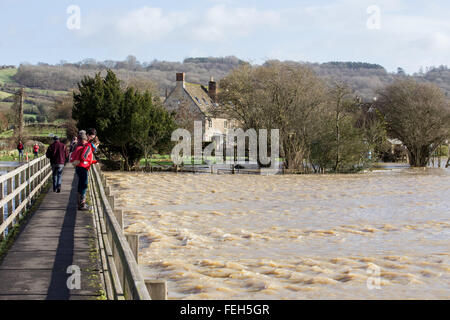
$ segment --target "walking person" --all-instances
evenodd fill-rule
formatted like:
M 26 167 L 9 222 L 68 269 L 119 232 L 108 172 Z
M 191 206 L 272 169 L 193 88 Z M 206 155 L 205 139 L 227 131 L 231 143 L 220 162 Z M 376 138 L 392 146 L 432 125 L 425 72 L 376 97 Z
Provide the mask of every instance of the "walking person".
M 54 136 L 54 142 L 48 148 L 46 153 L 46 157 L 50 159 L 52 169 L 53 185 L 53 192 L 61 193 L 62 175 L 65 163 L 66 157 L 68 157 L 68 150 L 65 144 L 62 143 L 57 136 Z
M 33 145 L 33 149 L 34 159 L 38 158 L 39 154 L 39 146 L 37 142 L 36 142 L 34 146 Z
M 24 151 L 24 146 L 21 140 L 20 140 L 17 146 L 17 149 L 19 153 L 19 162 L 22 162 L 23 161 Z
M 72 154 L 70 160 L 71 163 L 76 166 L 76 173 L 78 177 L 78 209 L 84 211 L 91 209 L 86 203 L 86 195 L 88 184 L 88 173 L 91 165 L 98 162 L 94 160 L 93 149 L 93 145 L 88 141 L 89 139 L 85 132 L 81 132 L 79 136 L 79 144 L 75 150 Z

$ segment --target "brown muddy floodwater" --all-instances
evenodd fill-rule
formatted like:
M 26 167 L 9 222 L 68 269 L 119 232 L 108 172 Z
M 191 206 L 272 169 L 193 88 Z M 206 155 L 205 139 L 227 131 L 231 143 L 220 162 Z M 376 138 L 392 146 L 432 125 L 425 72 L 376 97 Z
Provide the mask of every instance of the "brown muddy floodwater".
M 450 169 L 406 169 L 350 175 L 279 175 L 273 176 L 243 175 L 112 173 L 106 174 L 116 199 L 116 204 L 124 210 L 127 231 L 141 233 L 139 261 L 144 277 L 168 279 L 169 299 L 406 299 L 450 299 Z

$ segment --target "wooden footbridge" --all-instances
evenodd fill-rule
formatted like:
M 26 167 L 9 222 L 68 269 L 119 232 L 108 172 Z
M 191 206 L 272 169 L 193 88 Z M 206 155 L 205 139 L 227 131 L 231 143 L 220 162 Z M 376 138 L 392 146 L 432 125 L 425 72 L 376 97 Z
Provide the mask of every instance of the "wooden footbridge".
M 89 179 L 89 200 L 94 209 L 90 211 L 77 211 L 77 178 L 73 168 L 69 165 L 64 169 L 61 193 L 54 193 L 48 186 L 51 180 L 51 168 L 47 158 L 41 157 L 0 176 L 0 251 L 0 296 L 0 300 L 70 300 L 100 299 L 121 300 L 125 299 L 136 300 L 166 299 L 167 293 L 165 281 L 156 279 L 144 281 L 137 263 L 139 236 L 124 234 L 122 211 L 114 209 L 114 199 L 97 164 L 91 168 Z

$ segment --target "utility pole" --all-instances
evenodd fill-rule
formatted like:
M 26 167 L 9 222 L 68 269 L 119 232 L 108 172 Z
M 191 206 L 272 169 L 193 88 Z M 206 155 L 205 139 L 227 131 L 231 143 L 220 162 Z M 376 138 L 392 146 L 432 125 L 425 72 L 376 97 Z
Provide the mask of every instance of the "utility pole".
M 19 93 L 20 97 L 19 104 L 19 111 L 18 109 L 19 115 L 18 119 L 19 121 L 19 139 L 21 140 L 23 137 L 23 112 L 24 94 L 24 88 L 21 88 Z

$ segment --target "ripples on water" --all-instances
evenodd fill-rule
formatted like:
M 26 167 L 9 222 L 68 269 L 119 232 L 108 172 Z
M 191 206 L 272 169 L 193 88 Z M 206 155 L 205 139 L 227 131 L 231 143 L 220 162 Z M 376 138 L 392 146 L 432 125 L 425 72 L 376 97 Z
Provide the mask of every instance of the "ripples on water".
M 450 224 L 449 213 L 450 175 L 448 170 L 434 169 L 409 169 L 398 172 L 382 172 L 354 175 L 286 175 L 282 176 L 182 174 L 106 173 L 118 206 L 124 209 L 127 231 L 142 233 L 139 258 L 145 277 L 168 279 L 169 299 L 357 299 L 450 298 Z M 380 268 L 380 290 L 367 288 L 368 268 L 375 265 Z

